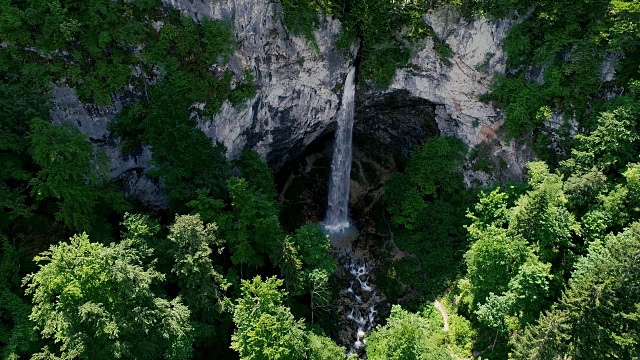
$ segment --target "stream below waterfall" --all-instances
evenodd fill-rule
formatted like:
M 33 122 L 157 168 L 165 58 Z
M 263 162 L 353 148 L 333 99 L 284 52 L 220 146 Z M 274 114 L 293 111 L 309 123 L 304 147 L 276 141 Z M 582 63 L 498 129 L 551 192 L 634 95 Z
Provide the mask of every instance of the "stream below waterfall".
M 374 266 L 366 259 L 368 255 L 353 245 L 359 234 L 352 228 L 349 232 L 329 235 L 334 252 L 340 262 L 339 277 L 345 285 L 340 291 L 338 303 L 338 309 L 340 329 L 339 336 L 342 343 L 347 344 L 348 355 L 357 354 L 360 359 L 366 359 L 366 335 L 376 326 L 376 319 L 379 312 L 378 305 L 383 301 L 383 297 L 373 282 L 374 278 L 373 272 Z
M 376 294 L 375 286 L 371 282 L 370 267 L 365 260 L 354 260 L 349 257 L 349 261 L 343 265 L 349 275 L 349 287 L 343 290 L 351 301 L 351 307 L 348 313 L 342 315 L 348 320 L 347 324 L 351 323 L 352 344 L 348 354 L 357 354 L 366 359 L 365 347 L 366 343 L 366 334 L 372 330 L 375 325 L 375 319 L 378 312 L 375 305 L 381 300 Z

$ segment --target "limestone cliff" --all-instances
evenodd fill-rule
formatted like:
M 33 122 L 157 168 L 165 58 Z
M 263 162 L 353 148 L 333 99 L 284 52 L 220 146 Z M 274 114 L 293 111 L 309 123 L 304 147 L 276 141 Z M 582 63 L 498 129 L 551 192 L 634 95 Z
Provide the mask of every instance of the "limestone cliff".
M 426 39 L 426 44 L 421 50 L 417 51 L 406 68 L 398 70 L 389 91 L 401 89 L 408 91 L 415 97 L 424 99 L 436 104 L 435 112 L 439 130 L 443 136 L 453 136 L 462 140 L 472 149 L 482 143 L 490 145 L 492 161 L 500 162 L 492 175 L 472 170 L 470 166 L 465 170 L 465 179 L 469 186 L 477 182 L 484 183 L 498 178 L 522 178 L 525 164 L 531 158 L 530 151 L 513 141 L 505 141 L 500 129 L 504 121 L 504 114 L 490 103 L 485 103 L 480 100 L 481 95 L 488 93 L 494 73 L 504 73 L 505 69 L 506 57 L 502 43 L 511 25 L 510 21 L 504 20 L 492 21 L 484 19 L 465 20 L 452 9 L 445 9 L 427 14 L 424 18 L 434 31 L 439 39 L 447 44 L 451 51 L 450 57 L 444 57 L 436 53 L 432 38 Z
M 273 168 L 277 169 L 298 155 L 330 125 L 339 106 L 339 92 L 334 91 L 342 86 L 350 62 L 333 45 L 333 38 L 341 30 L 339 21 L 328 19 L 316 33 L 317 48 L 301 37 L 292 36 L 283 25 L 278 2 L 262 0 L 229 0 L 225 1 L 195 0 L 165 0 L 165 5 L 173 6 L 196 20 L 207 18 L 231 21 L 234 27 L 237 50 L 226 66 L 236 74 L 242 74 L 246 68 L 253 72 L 258 91 L 256 96 L 243 106 L 234 107 L 226 101 L 219 113 L 210 118 L 199 119 L 199 126 L 209 137 L 226 144 L 229 158 L 235 158 L 245 146 L 257 150 Z M 73 89 L 55 86 L 50 104 L 53 123 L 70 122 L 87 134 L 91 142 L 106 152 L 112 160 L 111 177 L 122 184 L 128 193 L 153 206 L 165 206 L 166 201 L 152 180 L 145 175 L 150 168 L 151 149 L 145 146 L 137 154 L 121 155 L 119 140 L 112 137 L 108 130 L 108 124 L 114 121 L 128 99 L 127 95 L 113 95 L 112 106 L 98 106 L 81 103 Z
M 279 2 L 264 0 L 163 0 L 167 6 L 172 6 L 198 21 L 205 17 L 232 22 L 238 47 L 226 66 L 238 75 L 248 68 L 256 76 L 257 96 L 238 108 L 226 102 L 219 113 L 210 118 L 199 119 L 199 126 L 209 137 L 225 143 L 230 158 L 234 158 L 243 147 L 254 148 L 276 170 L 301 154 L 308 145 L 329 129 L 340 104 L 340 89 L 352 60 L 344 57 L 334 46 L 333 41 L 341 26 L 337 20 L 327 19 L 316 33 L 317 49 L 302 37 L 294 36 L 283 27 Z M 504 120 L 503 114 L 492 105 L 479 100 L 480 95 L 487 93 L 493 73 L 505 71 L 505 56 L 501 42 L 510 26 L 509 21 L 463 20 L 450 9 L 425 15 L 426 20 L 436 33 L 451 49 L 451 58 L 442 58 L 435 52 L 432 38 L 425 39 L 424 47 L 418 49 L 406 68 L 398 69 L 388 92 L 402 91 L 416 99 L 434 104 L 440 134 L 461 138 L 472 148 L 483 142 L 491 144 L 491 156 L 501 161 L 502 171 L 495 175 L 465 169 L 468 184 L 485 183 L 499 177 L 521 178 L 526 153 L 513 142 L 503 141 L 499 129 Z M 127 95 L 114 96 L 113 106 L 101 107 L 81 104 L 72 88 L 55 88 L 51 102 L 53 122 L 71 122 L 88 135 L 93 143 L 103 148 L 112 159 L 111 177 L 123 184 L 127 191 L 149 204 L 163 206 L 164 200 L 157 187 L 146 175 L 152 150 L 146 147 L 127 157 L 121 156 L 119 142 L 111 136 L 107 127 L 127 103 Z M 377 94 L 365 94 L 370 99 Z
M 302 37 L 292 36 L 283 25 L 279 2 L 263 0 L 227 0 L 223 1 L 199 0 L 163 0 L 167 4 L 173 6 L 197 20 L 207 17 L 218 20 L 232 20 L 238 47 L 228 66 L 236 73 L 241 73 L 246 67 L 255 74 L 259 94 L 243 109 L 234 108 L 228 103 L 224 104 L 222 111 L 211 119 L 202 119 L 200 127 L 208 136 L 225 143 L 230 158 L 235 157 L 243 147 L 250 147 L 258 151 L 273 168 L 279 168 L 287 161 L 300 154 L 308 144 L 319 136 L 331 122 L 339 106 L 339 95 L 333 90 L 342 84 L 350 64 L 333 45 L 333 39 L 340 30 L 340 22 L 328 19 L 316 33 L 317 50 Z

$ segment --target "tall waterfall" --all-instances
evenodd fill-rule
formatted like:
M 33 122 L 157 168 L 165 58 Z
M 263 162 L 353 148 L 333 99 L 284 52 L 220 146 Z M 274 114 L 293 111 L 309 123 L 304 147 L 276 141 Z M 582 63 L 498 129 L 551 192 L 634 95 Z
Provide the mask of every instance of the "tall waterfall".
M 331 178 L 329 186 L 328 207 L 324 227 L 328 232 L 332 233 L 344 231 L 350 227 L 348 213 L 350 178 L 352 155 L 352 132 L 354 116 L 355 76 L 356 70 L 354 66 L 349 72 L 345 82 L 342 100 L 342 106 L 338 114 L 336 135 L 331 170 Z

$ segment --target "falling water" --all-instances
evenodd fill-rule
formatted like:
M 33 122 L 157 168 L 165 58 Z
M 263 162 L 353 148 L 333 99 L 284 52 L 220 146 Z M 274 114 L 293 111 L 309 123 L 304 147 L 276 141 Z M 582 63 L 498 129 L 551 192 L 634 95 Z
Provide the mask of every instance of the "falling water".
M 351 226 L 348 217 L 348 210 L 350 179 L 352 148 L 352 133 L 354 114 L 355 78 L 356 70 L 354 66 L 349 72 L 345 82 L 341 108 L 338 113 L 336 137 L 331 169 L 332 173 L 329 188 L 328 207 L 326 219 L 324 223 L 324 227 L 329 233 L 342 232 L 346 230 Z
M 341 108 L 337 115 L 337 126 L 329 188 L 328 206 L 326 218 L 323 224 L 324 229 L 329 234 L 334 250 L 342 249 L 345 253 L 347 261 L 343 263 L 343 268 L 348 271 L 349 287 L 342 291 L 347 307 L 342 309 L 344 318 L 344 330 L 348 334 L 344 339 L 351 344 L 348 354 L 359 354 L 362 359 L 366 359 L 366 335 L 374 327 L 377 314 L 376 306 L 380 301 L 380 297 L 376 293 L 375 287 L 371 282 L 371 267 L 353 252 L 352 242 L 358 231 L 351 226 L 348 216 L 349 193 L 352 150 L 352 133 L 354 117 L 355 75 L 356 70 L 354 66 L 349 72 L 345 82 Z

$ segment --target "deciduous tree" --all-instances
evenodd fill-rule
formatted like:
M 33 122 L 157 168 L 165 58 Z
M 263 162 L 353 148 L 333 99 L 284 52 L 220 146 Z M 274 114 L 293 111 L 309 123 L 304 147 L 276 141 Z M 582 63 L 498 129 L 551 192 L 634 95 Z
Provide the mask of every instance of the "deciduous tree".
M 64 242 L 54 246 L 35 259 L 39 266 L 39 271 L 27 276 L 24 281 L 28 294 L 32 295 L 34 305 L 30 317 L 43 338 L 53 340 L 34 358 L 69 358 L 92 359 L 143 358 L 188 359 L 191 355 L 192 329 L 189 321 L 190 311 L 178 298 L 169 300 L 152 292 L 151 288 L 165 277 L 152 267 L 143 267 L 140 252 L 126 243 L 114 243 L 108 246 L 90 242 L 86 233 L 72 237 L 68 243 Z
M 264 282 L 259 276 L 251 280 L 242 280 L 242 294 L 235 308 L 233 317 L 236 329 L 232 337 L 232 343 L 231 347 L 239 353 L 241 360 L 292 360 L 306 358 L 307 347 L 303 323 L 294 319 L 289 309 L 283 305 L 283 299 L 286 294 L 278 288 L 284 283 L 275 277 L 267 278 Z

